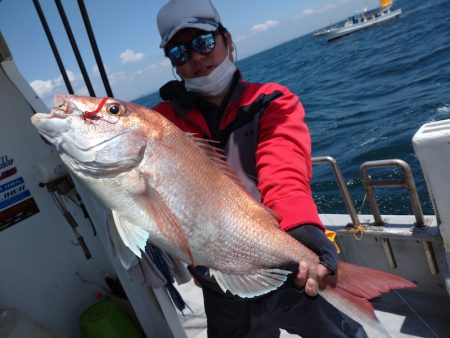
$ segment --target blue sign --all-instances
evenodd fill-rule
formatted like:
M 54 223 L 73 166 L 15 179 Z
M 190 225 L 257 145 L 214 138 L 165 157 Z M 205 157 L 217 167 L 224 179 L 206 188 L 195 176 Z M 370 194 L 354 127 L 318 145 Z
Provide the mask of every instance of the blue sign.
M 24 184 L 24 179 L 21 177 L 18 178 L 5 184 L 1 185 L 0 186 L 0 193 L 13 188 L 21 184 Z
M 0 202 L 0 210 L 11 205 L 16 203 L 30 196 L 31 194 L 29 190 L 26 190 L 10 198 Z

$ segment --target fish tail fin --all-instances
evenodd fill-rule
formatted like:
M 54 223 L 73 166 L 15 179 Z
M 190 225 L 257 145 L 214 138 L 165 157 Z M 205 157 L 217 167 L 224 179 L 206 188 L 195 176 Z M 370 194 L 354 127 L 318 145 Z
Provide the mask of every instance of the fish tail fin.
M 373 307 L 369 300 L 395 289 L 408 288 L 416 287 L 415 284 L 403 278 L 387 272 L 359 266 L 340 261 L 338 267 L 337 279 L 335 287 L 329 287 L 320 291 L 320 295 L 343 313 L 362 324 L 370 337 L 369 331 L 372 332 L 374 337 L 390 337 L 376 317 Z

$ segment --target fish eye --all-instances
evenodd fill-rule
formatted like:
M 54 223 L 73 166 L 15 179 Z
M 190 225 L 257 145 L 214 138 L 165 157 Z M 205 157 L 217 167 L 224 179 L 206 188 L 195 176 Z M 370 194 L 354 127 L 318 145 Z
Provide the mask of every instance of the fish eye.
M 118 102 L 112 102 L 108 104 L 105 107 L 106 112 L 107 112 L 112 115 L 116 116 L 120 116 L 124 114 L 126 109 L 125 109 L 124 105 Z

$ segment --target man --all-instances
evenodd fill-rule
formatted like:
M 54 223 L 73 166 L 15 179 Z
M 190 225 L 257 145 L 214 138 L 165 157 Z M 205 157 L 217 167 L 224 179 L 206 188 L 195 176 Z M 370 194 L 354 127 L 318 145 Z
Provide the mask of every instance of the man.
M 242 299 L 222 292 L 205 267 L 191 267 L 191 271 L 203 290 L 209 337 L 279 337 L 281 328 L 304 337 L 366 337 L 361 327 L 341 314 L 320 298 L 316 297 L 319 283 L 328 275 L 336 273 L 337 266 L 336 247 L 326 236 L 311 194 L 310 181 L 312 172 L 310 135 L 304 120 L 304 110 L 297 97 L 285 87 L 272 83 L 265 84 L 249 83 L 243 80 L 234 63 L 232 36 L 222 24 L 219 14 L 209 0 L 171 0 L 158 13 L 157 22 L 162 41 L 160 45 L 183 81 L 172 81 L 160 88 L 160 96 L 165 101 L 153 107 L 183 130 L 214 141 L 216 146 L 224 150 L 228 163 L 235 169 L 249 192 L 278 215 L 281 228 L 316 252 L 320 257 L 321 263 L 314 278 L 308 276 L 308 265 L 304 262 L 297 262 L 291 267 L 295 273 L 294 284 L 255 299 Z

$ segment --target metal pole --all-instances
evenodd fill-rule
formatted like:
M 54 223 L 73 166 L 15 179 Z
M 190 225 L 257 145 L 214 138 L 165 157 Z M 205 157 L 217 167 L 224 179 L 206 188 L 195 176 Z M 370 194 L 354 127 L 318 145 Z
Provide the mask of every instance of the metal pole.
M 360 168 L 360 175 L 367 195 L 367 199 L 372 210 L 376 225 L 382 225 L 383 223 L 379 209 L 377 204 L 375 195 L 373 191 L 373 187 L 387 187 L 394 186 L 392 187 L 402 186 L 407 188 L 411 205 L 416 219 L 416 226 L 424 226 L 425 224 L 419 198 L 410 166 L 405 161 L 397 159 L 387 160 L 369 161 L 362 164 Z M 388 167 L 397 167 L 401 169 L 404 176 L 402 180 L 382 180 L 376 181 L 372 180 L 368 174 L 368 170 L 374 168 L 386 168 Z
M 81 71 L 83 77 L 89 93 L 92 97 L 96 96 L 89 78 L 84 64 L 73 34 L 69 23 L 63 7 L 60 0 L 55 0 L 57 8 L 62 20 L 67 34 L 73 50 Z
M 114 97 L 104 67 L 99 51 L 88 15 L 86 9 L 85 5 L 83 0 L 78 0 L 78 3 L 80 10 L 86 29 L 91 45 L 98 67 L 106 92 L 108 97 Z
M 384 224 L 376 199 L 376 196 L 373 189 L 373 185 L 371 183 L 371 179 L 368 173 L 368 169 L 369 168 L 365 167 L 366 162 L 361 165 L 360 170 L 361 181 L 362 181 L 365 191 L 367 200 L 372 212 L 374 219 L 374 226 L 383 226 Z
M 66 72 L 64 65 L 60 56 L 53 38 L 46 20 L 41 7 L 38 0 L 33 0 L 33 2 L 45 32 L 56 60 L 58 66 L 64 81 L 69 94 L 74 94 L 74 92 L 69 79 Z
M 336 160 L 330 156 L 325 156 L 323 157 L 316 157 L 312 158 L 312 163 L 315 164 L 329 163 L 335 176 L 337 184 L 346 207 L 352 220 L 354 228 L 361 225 L 356 211 L 354 206 L 349 192 L 345 183 L 345 181 Z

